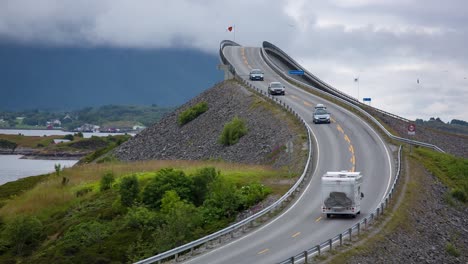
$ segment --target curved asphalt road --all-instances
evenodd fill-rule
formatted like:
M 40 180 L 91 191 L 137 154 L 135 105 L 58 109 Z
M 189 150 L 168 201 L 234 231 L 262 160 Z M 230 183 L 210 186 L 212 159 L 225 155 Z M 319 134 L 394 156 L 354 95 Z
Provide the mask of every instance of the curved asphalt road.
M 252 68 L 262 69 L 265 73 L 265 81 L 259 81 L 253 82 L 257 87 L 266 90 L 268 83 L 272 81 L 280 81 L 286 85 L 286 95 L 280 97 L 309 123 L 314 137 L 314 154 L 317 158 L 317 165 L 314 169 L 312 179 L 303 193 L 289 209 L 267 224 L 250 233 L 227 244 L 204 254 L 191 259 L 186 263 L 276 263 L 286 259 L 314 246 L 342 232 L 351 226 L 378 206 L 388 189 L 393 176 L 392 161 L 390 151 L 378 134 L 368 125 L 354 114 L 342 108 L 293 86 L 282 79 L 271 69 L 264 62 L 260 54 L 260 48 L 236 47 L 226 47 L 224 51 L 226 58 L 235 66 L 237 74 L 248 78 L 248 74 Z M 327 171 L 339 171 L 341 170 L 361 171 L 364 176 L 363 191 L 365 195 L 361 205 L 361 214 L 354 219 L 350 218 L 336 218 L 328 219 L 321 214 L 321 204 L 320 177 Z M 318 103 L 324 103 L 331 113 L 333 123 L 316 125 L 311 122 L 313 107 Z

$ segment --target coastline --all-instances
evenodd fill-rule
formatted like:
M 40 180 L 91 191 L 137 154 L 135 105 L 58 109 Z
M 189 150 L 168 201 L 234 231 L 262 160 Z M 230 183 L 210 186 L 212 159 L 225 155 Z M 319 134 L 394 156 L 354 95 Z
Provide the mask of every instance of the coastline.
M 21 159 L 34 159 L 45 160 L 43 159 L 50 160 L 78 160 L 92 152 L 93 151 L 72 151 L 74 152 L 66 151 L 49 151 L 41 149 L 27 148 L 20 147 L 15 149 L 10 149 L 0 148 L 0 155 L 22 155 Z

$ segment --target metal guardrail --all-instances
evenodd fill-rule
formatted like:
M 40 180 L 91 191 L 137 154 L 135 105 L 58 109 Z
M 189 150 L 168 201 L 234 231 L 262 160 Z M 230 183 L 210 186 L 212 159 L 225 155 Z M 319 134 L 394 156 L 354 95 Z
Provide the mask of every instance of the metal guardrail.
M 272 52 L 280 56 L 281 57 L 286 58 L 290 65 L 294 66 L 296 70 L 297 69 L 303 70 L 305 78 L 309 79 L 312 83 L 317 84 L 318 88 L 343 98 L 350 102 L 360 106 L 364 105 L 364 104 L 359 101 L 359 98 L 355 98 L 345 93 L 344 93 L 330 85 L 325 82 L 303 68 L 303 67 L 287 54 L 279 48 L 270 42 L 264 41 L 263 44 L 263 48 Z M 367 106 L 383 114 L 391 116 L 395 118 L 406 122 L 410 122 L 410 120 L 374 107 L 365 105 Z
M 244 228 L 249 225 L 254 225 L 256 220 L 270 213 L 274 213 L 288 204 L 291 198 L 292 198 L 303 188 L 299 188 L 304 184 L 309 169 L 312 155 L 312 151 L 311 130 L 308 124 L 289 106 L 283 101 L 264 92 L 260 89 L 252 85 L 235 73 L 235 69 L 226 58 L 223 53 L 223 48 L 227 46 L 238 46 L 240 45 L 232 41 L 222 41 L 220 47 L 220 57 L 222 62 L 232 66 L 230 70 L 234 75 L 235 78 L 246 86 L 283 107 L 301 121 L 307 131 L 309 151 L 307 161 L 303 173 L 293 186 L 279 199 L 274 203 L 257 213 L 241 221 L 214 233 L 186 244 L 143 260 L 136 262 L 136 264 L 159 263 L 170 258 L 174 258 L 177 262 L 179 255 L 186 253 L 193 255 L 195 249 L 215 240 L 219 239 L 223 236 L 227 236 L 234 237 L 234 233 Z
M 354 225 L 343 232 L 338 234 L 334 237 L 327 240 L 298 254 L 280 262 L 280 264 L 299 263 L 311 263 L 311 258 L 317 255 L 321 255 L 324 251 L 328 250 L 332 250 L 338 243 L 341 247 L 346 240 L 352 241 L 353 235 L 360 235 L 361 231 L 364 230 L 381 215 L 382 215 L 389 205 L 390 201 L 393 197 L 395 192 L 396 187 L 399 181 L 401 172 L 401 160 L 402 146 L 400 145 L 398 152 L 398 166 L 396 175 L 395 179 L 389 192 L 386 196 L 383 202 L 372 212 L 371 212 L 369 216 L 364 218 Z
M 392 139 L 414 145 L 421 146 L 433 149 L 437 151 L 445 153 L 441 148 L 435 145 L 423 142 L 396 136 L 392 134 L 376 119 L 366 111 L 359 106 L 362 104 L 355 99 L 339 91 L 308 72 L 301 66 L 281 50 L 272 44 L 265 41 L 263 44 L 264 48 L 261 49 L 261 54 L 267 64 L 281 76 L 290 82 L 313 89 L 320 93 L 330 96 L 357 110 L 368 118 L 382 130 L 386 135 Z M 304 70 L 305 75 L 316 83 L 320 84 L 322 89 L 319 89 L 309 83 L 301 82 L 291 77 L 276 65 L 269 57 L 266 51 L 267 50 L 274 53 L 289 64 L 292 65 L 298 69 Z M 386 112 L 376 108 L 372 108 L 382 113 L 399 119 L 408 122 L 409 120 Z

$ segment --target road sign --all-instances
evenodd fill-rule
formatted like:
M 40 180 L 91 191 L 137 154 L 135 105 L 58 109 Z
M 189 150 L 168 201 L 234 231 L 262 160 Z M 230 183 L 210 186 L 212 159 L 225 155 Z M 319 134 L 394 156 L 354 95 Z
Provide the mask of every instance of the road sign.
M 363 101 L 369 101 L 370 103 L 371 99 L 372 98 L 363 98 Z
M 290 70 L 289 73 L 291 75 L 304 75 L 304 71 L 302 70 Z
M 408 127 L 408 135 L 415 135 L 416 128 L 414 124 L 409 124 Z

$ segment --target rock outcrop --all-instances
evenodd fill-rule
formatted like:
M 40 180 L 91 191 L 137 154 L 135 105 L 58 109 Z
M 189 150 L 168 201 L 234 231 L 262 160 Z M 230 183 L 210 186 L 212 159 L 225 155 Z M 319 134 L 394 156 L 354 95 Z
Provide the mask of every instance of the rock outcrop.
M 226 81 L 209 89 L 163 118 L 157 123 L 143 131 L 117 148 L 113 153 L 118 159 L 127 161 L 156 159 L 161 160 L 220 160 L 252 164 L 266 164 L 278 167 L 286 165 L 289 159 L 287 154 L 284 150 L 286 143 L 290 140 L 301 142 L 299 133 L 305 134 L 305 128 L 301 131 L 293 131 L 292 124 L 292 116 L 272 105 L 265 99 L 255 94 L 241 85 L 234 81 Z M 224 146 L 218 142 L 225 123 L 231 121 L 236 115 L 245 121 L 248 131 L 246 135 L 241 138 L 238 143 L 231 146 Z M 178 124 L 178 117 L 181 112 L 200 102 L 207 102 L 209 109 L 194 120 L 182 126 Z M 295 144 L 295 149 L 301 150 L 302 144 Z

